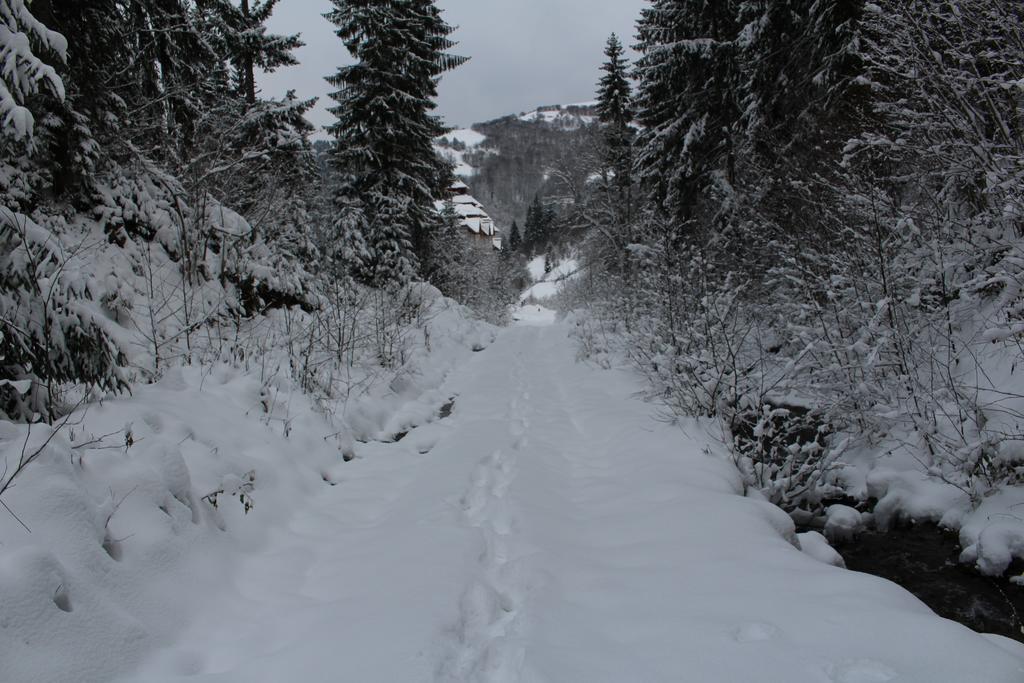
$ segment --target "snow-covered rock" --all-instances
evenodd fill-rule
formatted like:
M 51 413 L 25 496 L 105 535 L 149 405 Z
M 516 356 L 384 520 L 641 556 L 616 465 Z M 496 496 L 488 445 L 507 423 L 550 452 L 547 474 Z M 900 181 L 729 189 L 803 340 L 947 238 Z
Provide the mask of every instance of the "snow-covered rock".
M 849 506 L 837 504 L 826 507 L 826 521 L 824 529 L 824 535 L 832 543 L 851 540 L 865 528 L 865 522 L 861 512 Z

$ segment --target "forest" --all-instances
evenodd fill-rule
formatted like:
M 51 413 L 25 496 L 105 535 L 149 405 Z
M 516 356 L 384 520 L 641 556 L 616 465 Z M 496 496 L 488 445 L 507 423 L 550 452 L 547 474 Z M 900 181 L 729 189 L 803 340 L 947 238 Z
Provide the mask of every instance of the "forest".
M 645 0 L 631 37 L 608 32 L 592 103 L 553 105 L 476 124 L 468 147 L 437 112 L 440 82 L 474 56 L 458 54 L 458 32 L 434 0 L 328 0 L 323 15 L 337 38 L 337 68 L 327 77 L 333 123 L 319 130 L 308 120 L 317 100 L 263 93 L 260 76 L 299 66 L 302 37 L 272 31 L 277 0 L 0 0 L 0 657 L 2 681 L 225 680 L 645 681 L 732 680 L 769 671 L 780 681 L 1019 681 L 1024 671 L 1024 482 L 1024 52 L 1024 5 L 1002 0 Z M 917 575 L 951 568 L 997 597 L 965 618 L 955 608 L 981 596 L 920 598 L 856 572 L 857 537 L 899 548 Z M 453 188 L 464 180 L 501 229 L 493 245 L 467 235 Z M 926 561 L 917 544 L 930 536 L 949 558 Z M 922 633 L 922 645 L 895 645 L 906 632 Z

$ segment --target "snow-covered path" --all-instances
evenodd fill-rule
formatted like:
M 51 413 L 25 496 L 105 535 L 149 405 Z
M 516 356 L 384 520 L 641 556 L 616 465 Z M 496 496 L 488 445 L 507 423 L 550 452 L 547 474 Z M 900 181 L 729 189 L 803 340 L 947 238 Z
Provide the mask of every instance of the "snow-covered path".
M 212 598 L 176 642 L 126 681 L 348 682 L 653 683 L 665 681 L 866 682 L 885 681 L 1021 683 L 1024 679 L 1024 648 L 1003 639 L 984 637 L 938 617 L 894 584 L 820 563 L 794 548 L 787 516 L 763 503 L 737 495 L 742 486 L 730 465 L 707 451 L 710 441 L 696 424 L 685 430 L 657 421 L 655 408 L 632 398 L 638 387 L 625 373 L 598 370 L 575 362 L 575 348 L 564 327 L 523 325 L 511 329 L 449 378 L 447 390 L 458 397 L 452 417 L 417 428 L 399 443 L 371 445 L 365 457 L 345 466 L 343 480 L 307 501 L 256 553 L 243 558 L 221 595 Z

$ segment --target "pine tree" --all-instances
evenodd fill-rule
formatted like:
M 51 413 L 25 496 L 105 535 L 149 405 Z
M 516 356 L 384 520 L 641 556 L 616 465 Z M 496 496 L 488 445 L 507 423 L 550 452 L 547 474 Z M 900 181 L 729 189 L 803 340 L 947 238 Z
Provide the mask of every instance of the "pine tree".
M 770 3 L 747 4 L 742 7 L 740 22 L 749 28 L 738 56 L 742 64 L 742 86 L 744 131 L 759 156 L 770 158 L 792 151 L 790 144 L 799 138 L 804 148 L 814 147 L 809 138 L 821 134 L 817 129 L 831 105 L 841 97 L 859 71 L 857 24 L 864 0 L 778 0 Z M 830 113 L 830 121 L 825 125 L 843 137 L 838 118 Z M 860 114 L 854 106 L 848 110 L 851 119 Z
M 540 232 L 541 238 L 545 244 L 549 243 L 556 239 L 555 231 L 557 226 L 558 214 L 554 207 L 548 206 L 542 209 L 541 216 Z
M 27 105 L 30 98 L 41 92 L 49 92 L 61 100 L 64 96 L 64 84 L 53 65 L 54 61 L 60 62 L 66 59 L 68 45 L 64 36 L 48 28 L 31 13 L 24 0 L 0 0 L 0 64 L 4 65 L 0 73 L 0 135 L 31 144 L 35 128 L 35 117 Z M 42 56 L 35 53 L 42 47 Z
M 624 50 L 616 34 L 609 36 L 604 53 L 608 60 L 600 67 L 603 74 L 598 84 L 598 109 L 603 144 L 600 174 L 601 180 L 586 212 L 585 222 L 591 229 L 587 242 L 587 251 L 611 270 L 621 271 L 626 257 L 625 246 L 632 242 L 633 196 L 633 182 L 632 178 L 634 130 L 631 87 L 627 76 L 628 64 L 623 55 Z
M 283 66 L 290 66 L 298 63 L 293 52 L 304 45 L 298 35 L 281 35 L 269 34 L 266 25 L 280 0 L 240 0 L 240 5 L 236 6 L 233 0 L 199 0 L 199 5 L 215 18 L 224 43 L 224 48 L 232 65 L 234 86 L 250 105 L 256 104 L 255 68 L 270 73 Z
M 450 163 L 435 153 L 433 140 L 448 133 L 451 129 L 432 113 L 436 108 L 437 86 L 443 74 L 465 63 L 469 58 L 448 53 L 457 44 L 449 38 L 455 29 L 445 22 L 434 0 L 408 0 L 407 17 L 415 40 L 409 45 L 412 56 L 410 66 L 423 108 L 419 113 L 431 138 L 416 141 L 421 145 L 417 154 L 426 162 L 423 183 L 430 189 L 430 197 L 420 197 L 411 206 L 413 214 L 411 239 L 414 251 L 422 267 L 421 275 L 427 271 L 445 267 L 447 254 L 435 252 L 431 233 L 439 227 L 433 200 L 444 195 L 454 180 L 453 169 Z
M 96 0 L 87 4 L 70 0 L 51 0 L 46 3 L 36 3 L 40 10 L 39 18 L 55 30 L 74 37 L 66 63 L 58 68 L 66 87 L 66 98 L 48 102 L 45 128 L 41 135 L 49 182 L 57 195 L 76 201 L 93 195 L 100 170 L 98 166 L 104 140 L 115 138 L 114 132 L 121 128 L 130 103 L 124 99 L 128 91 L 123 86 L 131 72 L 131 58 L 126 48 L 124 11 L 118 0 Z
M 266 24 L 278 0 L 268 0 L 251 5 L 247 0 L 238 7 L 230 0 L 200 0 L 200 23 L 205 41 L 216 50 L 221 66 L 218 73 L 210 77 L 223 87 L 206 105 L 197 122 L 196 142 L 203 152 L 192 156 L 201 162 L 198 169 L 189 168 L 183 175 L 192 177 L 197 171 L 204 189 L 245 216 L 261 215 L 271 223 L 278 213 L 277 206 L 294 202 L 296 190 L 300 190 L 303 182 L 312 180 L 312 148 L 308 138 L 314 129 L 304 118 L 317 99 L 300 100 L 290 91 L 282 100 L 257 97 L 253 78 L 256 65 L 268 72 L 297 62 L 292 51 L 303 45 L 297 35 L 281 36 L 267 34 Z M 236 172 L 241 164 L 245 173 Z
M 137 113 L 137 121 L 148 128 L 136 143 L 146 142 L 144 149 L 154 158 L 178 166 L 190 156 L 193 149 L 195 125 L 211 99 L 217 99 L 222 95 L 225 70 L 222 57 L 211 43 L 200 22 L 201 18 L 185 0 L 134 0 L 126 9 L 126 35 L 133 66 L 131 72 L 133 78 L 127 100 Z
M 376 286 L 409 280 L 417 271 L 422 261 L 430 261 L 430 233 L 440 224 L 433 202 L 450 180 L 450 171 L 433 151 L 433 139 L 446 130 L 432 112 L 438 76 L 463 61 L 444 52 L 453 45 L 447 37 L 453 30 L 441 20 L 439 10 L 428 0 L 385 2 L 369 0 L 331 0 L 336 8 L 327 15 L 356 63 L 339 69 L 328 81 L 339 90 L 330 95 L 337 104 L 330 110 L 339 120 L 328 129 L 336 141 L 332 159 L 340 180 L 336 202 L 347 211 L 362 211 L 365 248 L 349 250 L 363 257 L 355 266 L 359 278 Z
M 513 221 L 509 234 L 508 241 L 506 247 L 506 251 L 510 254 L 518 252 L 522 244 L 522 239 L 517 221 Z
M 435 285 L 444 295 L 463 302 L 469 294 L 472 255 L 470 251 L 471 246 L 465 235 L 465 230 L 460 217 L 455 210 L 454 206 L 450 201 L 444 203 L 440 216 L 440 228 L 431 235 L 433 242 L 433 251 L 447 255 L 443 267 L 438 267 L 427 275 L 428 281 Z
M 651 7 L 645 9 L 638 24 L 638 50 L 641 54 L 635 69 L 638 85 L 636 100 L 637 119 L 642 124 L 637 161 L 641 182 L 651 189 L 655 205 L 677 219 L 677 228 L 692 228 L 713 184 L 721 192 L 729 192 L 726 186 L 734 178 L 734 129 L 737 121 L 735 41 L 738 34 L 736 0 L 654 0 Z M 713 206 L 705 208 L 712 216 L 718 212 Z
M 81 382 L 114 391 L 125 388 L 121 352 L 108 334 L 104 314 L 90 300 L 98 287 L 89 273 L 92 265 L 63 243 L 59 235 L 64 219 L 35 220 L 5 202 L 0 208 L 0 416 L 10 419 L 50 418 L 59 410 L 58 389 L 65 382 Z M 0 163 L 18 162 L 6 157 L 32 151 L 41 107 L 64 101 L 65 85 L 52 64 L 40 55 L 59 63 L 67 56 L 68 46 L 63 36 L 42 24 L 22 0 L 0 0 L 0 95 Z M 0 194 L 6 198 L 7 186 Z
M 535 195 L 534 200 L 528 208 L 524 225 L 523 243 L 522 244 L 524 250 L 529 254 L 535 253 L 538 248 L 543 236 L 544 209 L 540 201 L 539 195 Z
M 557 219 L 557 212 L 551 207 L 545 206 L 538 193 L 528 208 L 524 229 L 522 248 L 529 253 L 536 253 L 546 248 L 554 236 L 554 230 Z
M 623 208 L 625 221 L 629 219 L 629 189 L 631 185 L 632 160 L 633 116 L 630 85 L 627 77 L 628 61 L 623 57 L 624 49 L 614 32 L 609 38 L 605 50 L 606 61 L 601 68 L 604 73 L 599 82 L 597 95 L 599 120 L 604 124 L 603 131 L 607 167 L 612 173 L 618 201 Z

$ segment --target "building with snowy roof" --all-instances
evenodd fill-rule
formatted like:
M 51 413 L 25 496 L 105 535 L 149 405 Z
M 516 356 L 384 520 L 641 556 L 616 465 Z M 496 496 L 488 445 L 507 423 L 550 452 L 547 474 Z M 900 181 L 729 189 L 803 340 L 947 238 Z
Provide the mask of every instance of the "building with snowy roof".
M 450 187 L 447 201 L 437 201 L 438 212 L 444 210 L 446 204 L 450 203 L 454 211 L 460 218 L 461 225 L 466 228 L 468 236 L 476 243 L 483 245 L 488 245 L 497 250 L 501 250 L 501 240 L 500 231 L 481 203 L 470 194 L 468 185 L 461 181 L 457 181 Z

